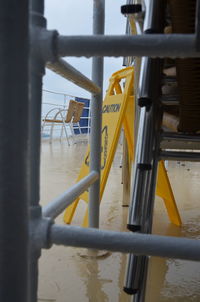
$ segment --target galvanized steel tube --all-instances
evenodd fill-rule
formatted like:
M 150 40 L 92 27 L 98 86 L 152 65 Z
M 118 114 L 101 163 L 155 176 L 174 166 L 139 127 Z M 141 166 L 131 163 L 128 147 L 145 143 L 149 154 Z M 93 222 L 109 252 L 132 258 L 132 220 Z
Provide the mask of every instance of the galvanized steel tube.
M 88 175 L 79 181 L 79 182 L 72 186 L 65 192 L 56 198 L 50 203 L 47 206 L 43 207 L 43 216 L 53 218 L 55 218 L 64 211 L 64 209 L 74 202 L 76 198 L 80 196 L 89 186 L 97 180 L 99 176 L 98 173 L 93 171 Z
M 29 201 L 27 184 L 29 159 L 28 154 L 28 103 L 29 99 L 28 88 L 28 58 L 29 54 L 28 9 L 28 0 L 14 1 L 7 1 L 1 0 L 0 3 L 0 94 L 0 119 L 1 123 L 0 130 L 0 232 L 0 301 L 16 301 L 25 302 L 29 301 L 28 296 L 28 247 L 29 243 L 28 236 L 28 205 Z
M 150 57 L 173 57 L 171 58 L 180 57 L 200 57 L 200 53 L 195 48 L 195 34 L 150 34 L 146 35 L 142 35 L 128 36 L 124 35 L 106 36 L 101 35 L 91 36 L 58 36 L 58 55 L 63 57 L 66 56 L 76 56 L 78 57 L 83 56 L 87 57 L 98 56 L 119 57 L 134 56 L 141 57 L 145 56 Z
M 100 93 L 101 91 L 100 87 L 99 87 L 89 79 L 80 72 L 73 67 L 64 60 L 62 59 L 58 59 L 57 61 L 53 62 L 54 63 L 49 62 L 46 64 L 47 68 L 51 69 L 51 70 L 68 80 L 72 82 L 78 86 L 92 93 Z
M 89 194 L 89 226 L 97 228 L 99 227 L 99 217 L 100 195 L 100 185 L 101 163 L 101 139 L 102 117 L 102 103 L 103 93 L 102 95 L 103 87 L 103 58 L 98 57 L 94 57 L 92 63 L 92 81 L 96 84 L 101 88 L 101 93 L 93 94 L 91 104 L 91 120 L 90 149 L 90 171 L 97 171 L 99 175 L 99 179 L 90 187 Z M 93 0 L 93 34 L 98 36 L 104 34 L 105 13 L 105 0 Z
M 114 252 L 131 253 L 138 255 L 145 255 L 179 259 L 199 261 L 200 259 L 200 240 L 190 239 L 184 238 L 142 234 L 137 233 L 105 231 L 106 230 L 100 230 L 93 228 L 84 228 L 73 226 L 64 226 L 55 224 L 51 226 L 49 238 L 51 244 L 70 246 L 112 251 Z

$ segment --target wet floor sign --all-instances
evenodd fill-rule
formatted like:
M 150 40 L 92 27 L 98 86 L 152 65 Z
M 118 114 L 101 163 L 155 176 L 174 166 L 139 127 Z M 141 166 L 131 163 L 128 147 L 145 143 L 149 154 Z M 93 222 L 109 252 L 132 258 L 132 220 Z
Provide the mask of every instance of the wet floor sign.
M 132 161 L 134 158 L 133 150 L 134 150 L 134 105 L 133 88 L 134 76 L 133 67 L 128 67 L 114 73 L 110 79 L 110 83 L 102 108 L 102 138 L 101 161 L 101 175 L 100 198 L 101 200 L 114 157 L 122 127 L 124 127 L 124 131 L 127 142 L 130 158 Z M 163 198 L 171 221 L 177 225 L 181 224 L 180 216 L 178 212 L 173 194 L 165 168 L 162 161 L 159 166 L 158 174 L 157 195 Z M 73 204 L 68 207 L 65 212 L 64 219 L 65 223 L 70 224 L 73 218 L 76 209 L 80 200 L 83 200 L 88 203 L 88 191 L 86 191 L 75 200 Z M 90 147 L 88 147 L 77 181 L 81 180 L 84 177 L 89 174 L 89 169 Z M 88 226 L 88 212 L 87 210 L 83 222 L 83 226 Z

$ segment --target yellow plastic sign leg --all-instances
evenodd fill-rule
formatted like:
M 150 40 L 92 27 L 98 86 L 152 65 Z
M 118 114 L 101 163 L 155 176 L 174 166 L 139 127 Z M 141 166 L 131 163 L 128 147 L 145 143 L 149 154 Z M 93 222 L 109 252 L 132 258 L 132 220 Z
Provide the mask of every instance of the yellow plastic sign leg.
M 156 194 L 161 197 L 164 201 L 168 214 L 169 217 L 171 222 L 178 226 L 181 226 L 182 222 L 181 223 L 181 218 L 176 204 L 174 196 L 169 180 L 166 169 L 165 170 L 164 162 L 162 161 L 159 162 L 158 171 L 158 179 L 157 183 Z
M 129 97 L 129 98 L 126 111 L 123 122 L 124 132 L 128 147 L 128 150 L 130 158 L 133 162 L 134 158 L 134 126 L 135 114 L 135 110 L 134 97 Z
M 103 194 L 109 173 L 116 150 L 121 129 L 128 102 L 133 90 L 133 78 L 134 76 L 133 67 L 128 67 L 114 73 L 110 79 L 110 84 L 106 94 L 102 109 L 102 143 L 101 166 L 101 177 L 100 198 L 101 200 Z M 71 223 L 73 216 L 77 206 L 80 199 L 88 203 L 88 192 L 84 192 L 79 198 L 76 202 L 66 209 L 64 216 L 65 223 Z M 77 181 L 81 179 L 89 173 L 89 166 L 90 148 L 88 145 L 88 149 L 85 156 Z M 88 226 L 87 211 L 84 220 L 84 226 Z M 126 80 L 124 82 L 120 80 Z
M 65 210 L 64 217 L 64 222 L 67 224 L 71 224 L 71 222 L 72 220 L 77 207 L 78 206 L 79 198 L 78 198 Z

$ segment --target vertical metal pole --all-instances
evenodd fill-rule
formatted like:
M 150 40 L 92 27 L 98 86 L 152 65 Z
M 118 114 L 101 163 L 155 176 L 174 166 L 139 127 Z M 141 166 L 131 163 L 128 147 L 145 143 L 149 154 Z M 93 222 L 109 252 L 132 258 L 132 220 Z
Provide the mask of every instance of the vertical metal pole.
M 29 183 L 30 201 L 30 206 L 31 220 L 38 221 L 41 217 L 41 208 L 39 204 L 39 200 L 40 198 L 39 193 L 40 171 L 40 147 L 41 125 L 41 111 L 42 89 L 42 78 L 45 72 L 45 63 L 38 57 L 37 57 L 32 50 L 30 61 L 30 78 L 31 82 L 30 89 L 29 124 L 29 132 L 30 142 L 29 146 L 30 166 L 30 179 Z M 36 247 L 32 245 L 30 253 L 30 297 L 31 302 L 37 302 L 38 271 L 38 261 L 41 252 L 40 248 Z M 44 12 L 44 1 L 40 0 L 32 0 L 30 10 L 31 8 L 31 26 L 46 27 L 46 22 L 43 16 Z
M 103 95 L 102 91 L 103 85 L 103 58 L 98 57 L 94 57 L 92 63 L 92 80 L 102 89 L 100 94 L 93 94 L 91 104 L 91 139 L 90 143 L 91 147 L 90 156 L 90 171 L 97 171 L 100 176 L 101 166 L 101 131 L 102 119 L 101 115 L 102 107 L 102 99 Z M 100 193 L 100 178 L 90 187 L 89 196 L 89 227 L 99 228 L 99 215 Z M 105 0 L 93 0 L 93 34 L 95 35 L 104 34 L 105 12 Z
M 41 124 L 41 112 L 42 90 L 42 78 L 45 72 L 45 65 L 43 61 L 39 58 L 35 56 L 32 51 L 30 62 L 30 78 L 31 82 L 30 89 L 30 109 L 29 107 L 30 115 L 29 123 L 30 133 L 30 146 L 29 150 L 31 158 L 30 177 L 31 175 L 30 186 L 30 190 L 31 206 L 39 206 L 39 189 L 40 173 L 39 169 L 40 161 L 40 146 Z M 45 20 L 43 16 L 44 12 L 44 1 L 40 0 L 31 0 L 31 26 L 46 26 Z
M 28 62 L 29 48 L 28 21 L 28 0 L 21 0 L 19 5 L 18 1 L 9 1 L 0 0 L 0 80 L 0 181 L 0 301 L 14 301 L 27 302 L 28 301 L 28 190 L 27 186 L 28 142 Z

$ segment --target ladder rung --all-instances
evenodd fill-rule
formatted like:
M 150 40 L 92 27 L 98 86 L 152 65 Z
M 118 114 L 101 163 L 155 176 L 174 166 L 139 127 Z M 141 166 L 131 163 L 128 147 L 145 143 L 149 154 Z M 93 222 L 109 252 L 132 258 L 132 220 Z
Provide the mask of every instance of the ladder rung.
M 163 85 L 164 84 L 169 83 L 176 83 L 177 81 L 176 77 L 168 76 L 164 76 L 162 80 Z
M 161 101 L 163 105 L 174 105 L 172 106 L 176 105 L 179 105 L 178 96 L 174 95 L 170 95 L 168 96 L 163 96 L 161 97 Z
M 170 140 L 180 141 L 195 142 L 199 142 L 200 144 L 200 135 L 188 135 L 183 133 L 169 132 L 163 132 L 161 136 L 162 141 L 163 140 L 167 140 L 172 141 Z
M 193 161 L 200 161 L 200 152 L 189 152 L 171 151 L 161 151 L 160 154 L 159 158 L 165 160 L 176 160 Z

